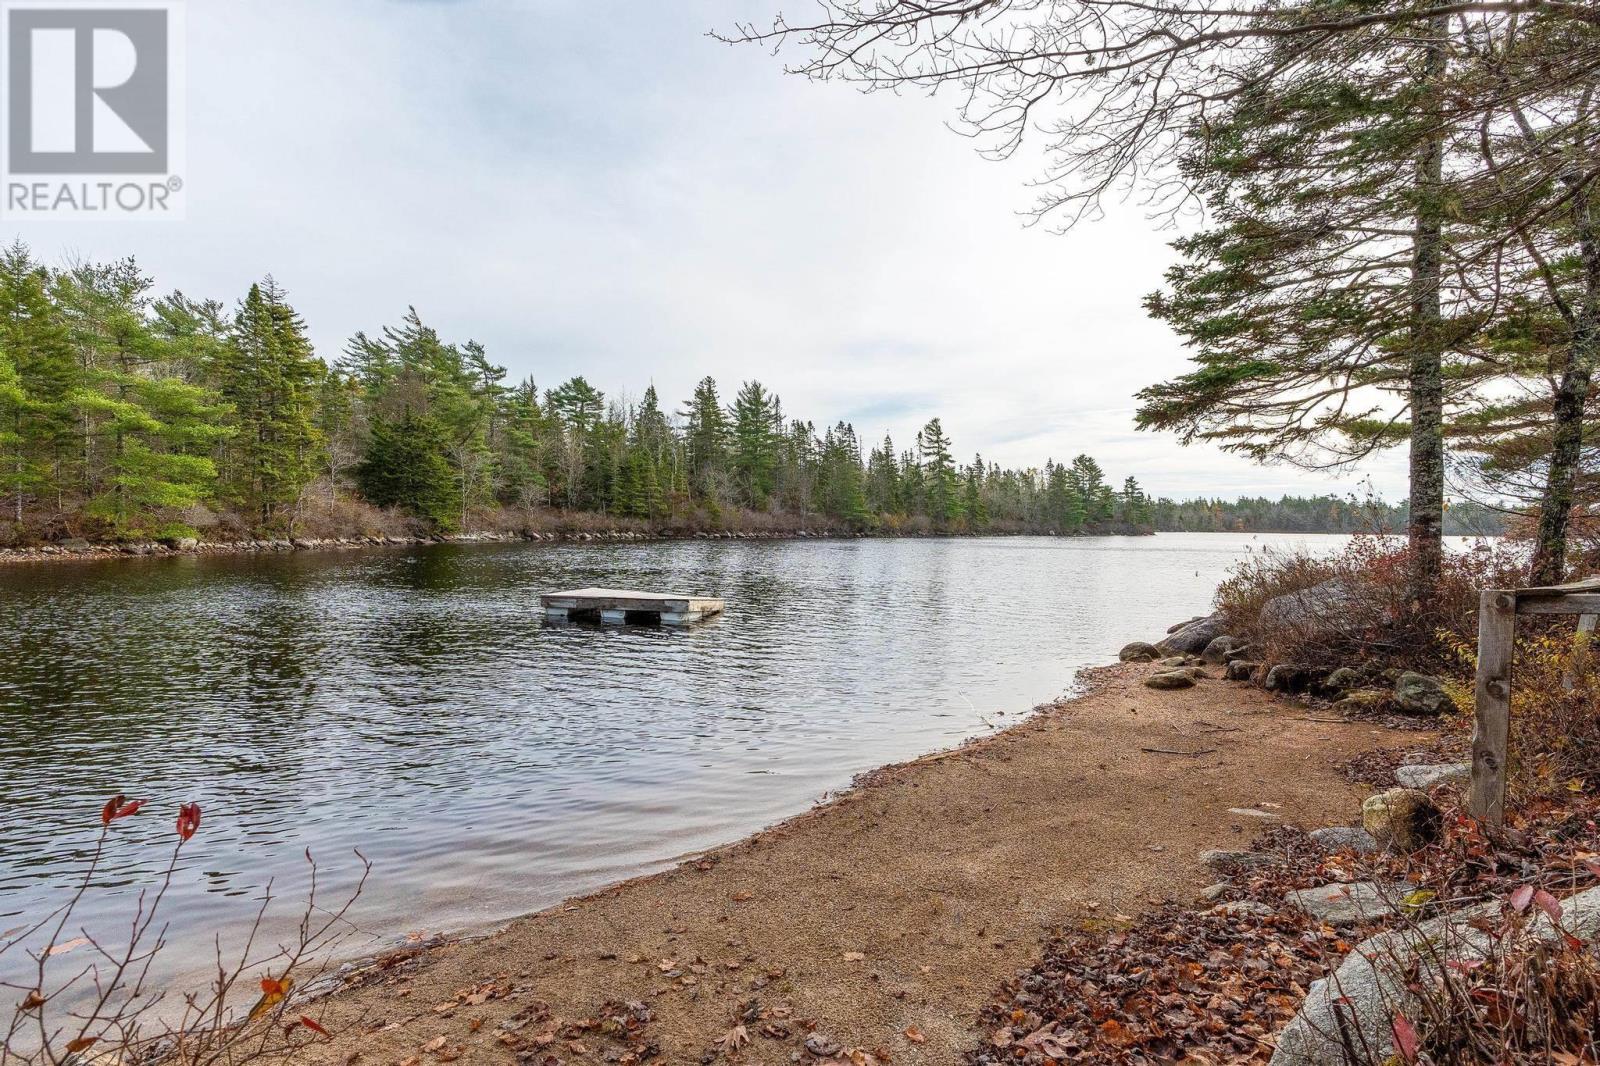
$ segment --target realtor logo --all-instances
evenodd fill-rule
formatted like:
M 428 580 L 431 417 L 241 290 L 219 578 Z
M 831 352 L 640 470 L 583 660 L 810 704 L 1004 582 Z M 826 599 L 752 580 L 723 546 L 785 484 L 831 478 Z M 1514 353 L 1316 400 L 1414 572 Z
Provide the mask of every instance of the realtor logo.
M 77 218 L 181 217 L 183 180 L 174 171 L 181 143 L 180 6 L 173 0 L 0 0 L 6 62 L 4 195 L 0 215 L 7 218 Z

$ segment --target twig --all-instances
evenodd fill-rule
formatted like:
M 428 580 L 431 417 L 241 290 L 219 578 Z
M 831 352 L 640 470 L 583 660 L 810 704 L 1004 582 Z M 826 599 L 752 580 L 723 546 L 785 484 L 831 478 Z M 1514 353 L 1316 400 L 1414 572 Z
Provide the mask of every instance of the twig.
M 1194 751 L 1148 747 L 1142 747 L 1141 751 L 1151 753 L 1186 756 L 1198 756 L 1213 753 L 1218 749 L 1211 748 Z

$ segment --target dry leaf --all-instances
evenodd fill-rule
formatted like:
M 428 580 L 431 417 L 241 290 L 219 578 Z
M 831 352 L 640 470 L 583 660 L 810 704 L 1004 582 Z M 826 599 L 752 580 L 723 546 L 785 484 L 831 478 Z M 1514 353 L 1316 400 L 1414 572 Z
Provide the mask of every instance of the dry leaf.
M 908 1026 L 904 1031 L 904 1036 L 912 1043 L 917 1044 L 921 1044 L 925 1042 L 926 1038 L 920 1029 L 915 1026 Z
M 85 937 L 79 937 L 59 944 L 53 945 L 47 951 L 47 956 L 54 956 L 66 953 L 71 951 L 78 947 L 88 944 L 89 940 Z

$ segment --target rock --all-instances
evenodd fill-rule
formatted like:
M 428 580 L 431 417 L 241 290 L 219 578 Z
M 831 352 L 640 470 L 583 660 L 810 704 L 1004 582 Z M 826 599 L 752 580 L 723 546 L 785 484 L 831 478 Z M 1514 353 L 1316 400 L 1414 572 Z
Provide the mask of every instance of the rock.
M 181 537 L 172 542 L 172 546 L 175 550 L 182 551 L 195 551 L 198 547 L 198 539 L 191 537 Z
M 1471 775 L 1471 764 L 1466 762 L 1448 764 L 1399 766 L 1395 771 L 1395 778 L 1402 787 L 1426 791 L 1439 784 L 1469 780 Z
M 1160 660 L 1160 665 L 1167 668 L 1172 669 L 1182 668 L 1189 665 L 1189 659 L 1185 656 L 1172 656 Z
M 1381 713 L 1389 707 L 1391 700 L 1389 693 L 1382 690 L 1362 689 L 1350 693 L 1334 704 L 1333 710 L 1344 717 L 1358 717 Z
M 1167 633 L 1171 634 L 1197 622 L 1205 620 L 1206 616 L 1196 616 L 1188 620 L 1174 624 L 1168 628 Z
M 1331 977 L 1312 983 L 1298 1014 L 1279 1035 L 1270 1066 L 1336 1066 L 1347 1061 L 1343 1041 L 1370 1051 L 1369 1061 L 1384 1062 L 1393 1050 L 1392 1020 L 1396 1012 L 1417 1018 L 1417 1003 L 1408 988 L 1436 984 L 1447 962 L 1483 959 L 1492 949 L 1489 935 L 1470 926 L 1476 918 L 1499 914 L 1499 902 L 1492 902 L 1370 937 L 1351 951 Z M 1600 933 L 1600 886 L 1562 900 L 1562 927 L 1580 940 L 1593 942 Z M 1529 925 L 1529 935 L 1548 942 L 1559 935 L 1542 913 Z
M 1348 667 L 1343 667 L 1333 671 L 1323 683 L 1323 687 L 1330 693 L 1344 693 L 1361 687 L 1363 680 L 1362 675 L 1355 669 Z
M 1224 881 L 1215 883 L 1202 890 L 1201 897 L 1208 901 L 1214 901 L 1218 899 L 1233 887 L 1229 882 Z
M 1289 693 L 1300 693 L 1308 690 L 1317 682 L 1318 670 L 1295 664 L 1276 664 L 1268 671 L 1263 685 L 1270 691 Z
M 1257 671 L 1261 665 L 1245 659 L 1236 659 L 1227 664 L 1225 674 L 1227 679 L 1233 681 L 1251 681 Z
M 1223 902 L 1211 908 L 1211 913 L 1235 917 L 1251 916 L 1270 917 L 1277 913 L 1270 905 L 1253 900 Z
M 827 1058 L 837 1055 L 842 1049 L 840 1045 L 830 1037 L 820 1033 L 812 1033 L 805 1038 L 804 1045 L 807 1051 L 820 1058 Z
M 64 550 L 72 552 L 90 551 L 93 547 L 89 541 L 83 538 L 69 538 L 60 542 L 60 547 Z
M 1412 672 L 1406 672 L 1401 675 L 1395 686 L 1394 703 L 1399 710 L 1410 714 L 1434 716 L 1457 713 L 1458 707 L 1436 679 Z
M 1378 844 L 1375 838 L 1363 828 L 1346 826 L 1336 826 L 1311 830 L 1307 836 L 1317 845 L 1329 851 L 1350 851 L 1360 854 L 1367 854 L 1378 850 Z
M 1273 855 L 1263 852 L 1221 849 L 1212 849 L 1201 852 L 1199 857 L 1205 866 L 1220 873 L 1229 874 L 1271 864 L 1276 860 Z
M 1442 814 L 1425 792 L 1408 788 L 1395 788 L 1369 797 L 1362 805 L 1363 826 L 1381 846 L 1404 852 L 1415 851 L 1433 842 L 1438 837 Z
M 1169 690 L 1184 689 L 1195 686 L 1195 678 L 1186 670 L 1170 670 L 1150 675 L 1144 681 L 1145 686 L 1155 689 Z
M 1150 643 L 1136 641 L 1124 646 L 1119 653 L 1119 660 L 1123 662 L 1135 661 L 1139 662 L 1154 661 L 1162 657 L 1159 649 Z
M 1341 580 L 1333 579 L 1315 586 L 1273 598 L 1264 604 L 1259 615 L 1261 627 L 1268 629 L 1288 628 L 1305 634 L 1341 628 L 1354 602 L 1354 598 Z
M 1204 662 L 1216 665 L 1220 665 L 1226 662 L 1228 654 L 1235 648 L 1243 644 L 1240 639 L 1224 633 L 1210 641 L 1201 652 L 1201 657 Z
M 1256 650 L 1254 646 L 1249 644 L 1238 644 L 1229 650 L 1224 657 L 1225 663 L 1231 663 L 1235 661 L 1254 659 L 1256 655 Z
M 1172 632 L 1159 643 L 1159 647 L 1170 654 L 1199 654 L 1217 637 L 1222 635 L 1223 620 L 1218 613 L 1187 624 Z
M 1380 885 L 1372 881 L 1351 883 L 1331 883 L 1308 889 L 1291 890 L 1285 894 L 1285 901 L 1319 922 L 1331 925 L 1346 925 L 1383 917 L 1399 910 L 1404 897 L 1412 888 L 1404 884 Z

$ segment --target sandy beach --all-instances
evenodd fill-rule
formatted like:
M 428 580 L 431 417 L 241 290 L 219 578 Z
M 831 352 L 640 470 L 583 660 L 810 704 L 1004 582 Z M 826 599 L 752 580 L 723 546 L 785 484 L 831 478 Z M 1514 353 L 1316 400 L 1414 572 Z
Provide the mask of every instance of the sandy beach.
M 625 882 L 526 917 L 487 937 L 444 946 L 397 962 L 314 1008 L 333 1038 L 306 1049 L 305 1061 L 633 1062 L 659 1054 L 659 1061 L 776 1063 L 830 1058 L 859 1047 L 897 1062 L 950 1063 L 977 1039 L 976 1014 L 998 983 L 1033 959 L 1047 930 L 1071 923 L 1119 923 L 1162 899 L 1191 899 L 1211 880 L 1198 855 L 1206 848 L 1239 846 L 1277 819 L 1310 827 L 1346 822 L 1363 792 L 1334 769 L 1341 757 L 1392 742 L 1396 735 L 1376 725 L 1332 722 L 1252 688 L 1208 678 L 1189 691 L 1163 692 L 1142 686 L 1147 666 L 1128 664 L 1094 671 L 1088 694 L 1049 707 L 1015 727 L 954 750 L 874 771 L 827 804 L 662 873 Z

